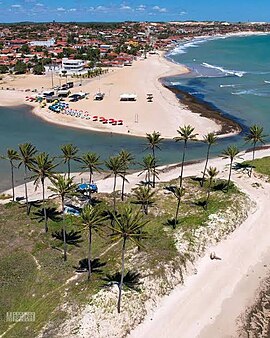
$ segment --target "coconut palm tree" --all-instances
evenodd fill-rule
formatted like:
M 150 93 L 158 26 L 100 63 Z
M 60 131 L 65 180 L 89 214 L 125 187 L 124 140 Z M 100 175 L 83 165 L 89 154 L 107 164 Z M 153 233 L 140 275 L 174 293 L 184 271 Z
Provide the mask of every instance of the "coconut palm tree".
M 143 173 L 145 172 L 145 180 L 146 184 L 150 185 L 151 183 L 151 176 L 154 177 L 158 177 L 158 175 L 157 171 L 155 167 L 155 160 L 152 154 L 148 154 L 143 158 L 143 162 L 140 164 L 143 168 L 143 171 L 139 173 L 138 177 L 139 176 Z
M 152 191 L 150 187 L 142 186 L 137 187 L 139 188 L 134 189 L 134 196 L 136 199 L 135 203 L 141 205 L 142 209 L 146 216 L 148 214 L 148 210 L 149 206 L 153 204 L 155 201 L 155 199 L 153 198 L 155 194 L 155 191 Z
M 252 143 L 253 147 L 253 161 L 255 158 L 255 150 L 257 143 L 261 143 L 264 144 L 264 138 L 268 135 L 264 135 L 263 132 L 263 127 L 259 126 L 255 124 L 249 128 L 249 131 L 244 138 L 247 143 Z M 251 176 L 252 172 L 252 166 L 249 173 L 249 176 Z
M 183 171 L 185 159 L 185 156 L 187 147 L 187 143 L 189 140 L 192 141 L 196 141 L 196 136 L 199 134 L 193 134 L 194 130 L 194 128 L 189 125 L 185 126 L 179 128 L 177 131 L 180 136 L 175 137 L 174 139 L 176 142 L 183 141 L 184 141 L 183 155 L 182 156 L 181 170 L 179 178 L 179 187 L 182 188 L 183 175 Z
M 80 167 L 85 171 L 89 171 L 89 184 L 90 182 L 91 184 L 94 171 L 100 172 L 100 167 L 99 167 L 102 163 L 100 160 L 100 156 L 93 152 L 86 152 L 88 153 L 84 153 L 80 158 L 80 161 L 84 164 Z
M 25 191 L 25 195 L 27 210 L 27 214 L 31 213 L 30 212 L 30 210 L 28 200 L 27 181 L 27 173 L 29 169 L 29 167 L 34 161 L 34 157 L 37 151 L 36 147 L 34 146 L 30 143 L 19 144 L 20 160 L 18 167 L 20 167 L 22 164 L 24 167 L 24 181 Z
M 211 166 L 207 169 L 207 173 L 206 174 L 209 179 L 209 183 L 208 188 L 206 201 L 205 206 L 206 210 L 207 209 L 210 196 L 211 188 L 212 188 L 212 184 L 215 178 L 218 174 L 219 172 L 216 167 L 211 167 Z
M 7 151 L 6 156 L 1 156 L 1 158 L 9 161 L 10 162 L 11 174 L 12 192 L 12 197 L 13 203 L 15 200 L 15 193 L 14 176 L 14 169 L 16 166 L 14 165 L 14 161 L 19 161 L 20 159 L 20 157 L 17 151 L 13 149 L 7 149 Z
M 176 226 L 178 222 L 178 217 L 181 201 L 181 200 L 185 193 L 185 190 L 186 189 L 174 186 L 173 186 L 166 188 L 170 191 L 171 191 L 177 200 L 177 205 L 176 209 L 175 216 L 173 224 L 173 229 L 176 229 Z
M 118 285 L 119 291 L 117 309 L 119 314 L 121 310 L 121 300 L 125 267 L 125 256 L 127 241 L 129 240 L 135 244 L 139 246 L 140 244 L 140 240 L 145 237 L 145 233 L 142 231 L 144 226 L 148 223 L 148 220 L 145 220 L 143 215 L 140 211 L 134 212 L 130 206 L 125 206 L 122 213 L 119 215 L 114 215 L 115 224 L 112 230 L 114 231 L 111 237 L 113 241 L 117 241 L 122 240 L 121 261 L 121 277 L 120 282 Z
M 66 165 L 67 162 L 68 174 L 68 178 L 70 178 L 70 166 L 71 160 L 78 161 L 80 161 L 80 159 L 77 155 L 77 154 L 79 150 L 77 147 L 71 144 L 66 144 L 60 147 L 63 154 L 59 157 L 64 159 L 63 160 Z
M 203 172 L 202 180 L 201 182 L 201 186 L 203 186 L 206 172 L 207 167 L 209 158 L 210 150 L 211 146 L 215 144 L 217 140 L 217 136 L 213 133 L 209 133 L 203 137 L 203 142 L 207 144 L 208 145 L 207 149 L 206 158 L 205 166 Z
M 52 178 L 55 174 L 54 170 L 55 168 L 58 164 L 53 163 L 53 159 L 49 157 L 48 153 L 43 152 L 35 156 L 34 161 L 33 163 L 29 165 L 30 170 L 35 174 L 30 178 L 34 180 L 34 184 L 37 190 L 37 188 L 40 182 L 42 186 L 42 196 L 43 212 L 45 223 L 45 232 L 48 232 L 48 226 L 47 213 L 45 205 L 45 179 L 48 178 Z
M 111 171 L 114 177 L 113 192 L 113 204 L 114 212 L 116 212 L 116 192 L 115 194 L 116 188 L 117 175 L 122 175 L 125 171 L 125 165 L 121 157 L 119 155 L 117 156 L 113 156 L 109 157 L 108 161 L 105 161 L 105 164 L 107 168 Z
M 230 145 L 232 146 L 228 146 L 221 154 L 221 157 L 224 159 L 230 159 L 229 178 L 228 176 L 227 186 L 227 190 L 228 192 L 229 188 L 231 176 L 233 162 L 236 157 L 238 157 L 239 153 L 239 152 L 238 148 L 234 145 Z
M 161 150 L 160 146 L 158 145 L 162 142 L 163 138 L 161 138 L 161 136 L 159 132 L 154 131 L 152 134 L 148 134 L 147 132 L 146 136 L 148 143 L 147 148 L 150 148 L 152 151 L 152 155 L 154 159 L 154 170 L 155 172 L 156 164 L 156 160 L 155 149 L 157 149 Z M 155 176 L 153 176 L 153 188 L 155 188 Z
M 120 157 L 123 162 L 123 170 L 124 168 L 122 175 L 121 173 L 122 180 L 121 197 L 122 202 L 124 200 L 124 196 L 125 182 L 127 181 L 126 177 L 128 169 L 129 169 L 129 165 L 134 161 L 134 157 L 131 153 L 124 149 L 120 151 L 119 154 Z
M 104 217 L 101 211 L 96 207 L 94 207 L 90 205 L 86 205 L 83 209 L 80 216 L 83 224 L 88 231 L 89 246 L 88 247 L 88 280 L 90 280 L 91 276 L 91 272 L 92 250 L 92 232 L 94 231 L 98 233 L 99 232 L 102 225 L 104 225 L 104 221 L 106 220 L 106 217 Z
M 61 198 L 61 202 L 62 222 L 63 241 L 64 243 L 64 261 L 68 260 L 67 259 L 67 248 L 66 233 L 66 229 L 64 213 L 64 209 L 65 197 L 75 195 L 77 185 L 73 183 L 73 179 L 71 178 L 66 178 L 64 174 L 64 176 L 58 174 L 51 178 L 51 181 L 53 185 L 47 188 L 50 190 L 54 193 L 52 196 L 58 196 Z

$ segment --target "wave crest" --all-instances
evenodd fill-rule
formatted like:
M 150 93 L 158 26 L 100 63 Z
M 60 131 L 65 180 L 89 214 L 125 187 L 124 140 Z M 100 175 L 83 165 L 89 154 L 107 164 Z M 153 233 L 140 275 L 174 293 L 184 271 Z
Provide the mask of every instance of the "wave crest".
M 205 62 L 201 65 L 207 68 L 215 69 L 223 73 L 227 76 L 232 75 L 239 77 L 243 77 L 246 73 L 245 71 L 229 70 L 222 67 L 209 64 Z

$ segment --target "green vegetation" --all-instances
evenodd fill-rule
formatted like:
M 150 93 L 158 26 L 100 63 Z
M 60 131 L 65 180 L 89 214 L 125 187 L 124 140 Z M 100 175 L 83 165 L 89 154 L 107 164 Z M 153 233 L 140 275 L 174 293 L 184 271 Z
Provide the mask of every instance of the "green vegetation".
M 270 178 L 270 156 L 269 156 L 262 158 L 253 160 L 251 161 L 246 161 L 241 164 L 244 166 L 249 166 L 253 167 L 256 172 L 261 174 L 266 175 Z
M 11 203 L 0 207 L 0 222 L 1 226 L 0 239 L 2 244 L 0 250 L 0 267 L 1 301 L 2 317 L 9 311 L 36 311 L 36 321 L 27 323 L 16 323 L 6 337 L 23 336 L 35 336 L 44 324 L 51 320 L 57 325 L 57 320 L 62 320 L 67 315 L 64 310 L 56 313 L 57 306 L 64 302 L 80 305 L 90 301 L 92 295 L 99 291 L 104 283 L 103 278 L 120 270 L 122 244 L 119 242 L 112 248 L 110 238 L 112 232 L 117 237 L 123 222 L 127 217 L 122 215 L 122 221 L 115 215 L 115 223 L 112 229 L 108 219 L 102 227 L 102 234 L 91 233 L 91 251 L 93 268 L 90 283 L 86 281 L 87 270 L 68 284 L 68 279 L 75 276 L 75 267 L 79 267 L 89 251 L 89 231 L 82 231 L 86 224 L 96 224 L 95 220 L 91 223 L 76 217 L 66 216 L 66 232 L 68 236 L 73 230 L 80 235 L 78 241 L 72 242 L 72 237 L 67 236 L 68 260 L 64 263 L 61 257 L 63 242 L 60 238 L 52 237 L 53 233 L 62 231 L 63 222 L 61 217 L 57 221 L 57 201 L 51 201 L 48 206 L 49 210 L 54 209 L 56 213 L 54 217 L 50 212 L 49 225 L 49 231 L 44 233 L 41 221 L 43 217 L 42 203 L 31 206 L 29 217 L 18 203 Z M 131 263 L 129 255 L 125 254 L 125 260 L 133 271 L 141 272 L 150 269 L 153 276 L 161 277 L 166 274 L 164 266 L 170 262 L 177 260 L 179 254 L 175 245 L 175 234 L 180 231 L 192 243 L 196 229 L 207 226 L 208 215 L 228 209 L 241 195 L 233 186 L 226 195 L 217 185 L 225 182 L 217 181 L 212 188 L 207 210 L 202 207 L 200 202 L 204 200 L 208 190 L 207 186 L 201 189 L 199 182 L 191 178 L 183 180 L 187 193 L 183 196 L 176 231 L 169 221 L 174 215 L 176 202 L 173 194 L 166 194 L 164 187 L 177 184 L 177 180 L 157 184 L 155 203 L 148 204 L 149 211 L 147 216 L 134 203 L 134 195 L 129 196 L 124 204 L 119 195 L 116 202 L 116 207 L 121 213 L 122 207 L 132 205 L 138 216 L 140 221 L 145 223 L 141 233 L 142 238 L 138 244 L 142 245 L 139 252 L 134 252 L 133 246 L 130 242 L 125 243 L 125 252 L 128 253 L 132 248 L 133 256 L 139 255 L 144 258 Z M 105 210 L 112 207 L 113 201 L 112 194 L 98 194 L 99 210 Z M 0 326 L 0 332 L 6 331 L 9 323 L 1 321 Z M 135 242 L 140 237 L 135 235 Z M 183 263 L 187 258 L 183 257 Z
M 92 303 L 94 297 L 104 286 L 118 285 L 118 300 L 114 302 L 119 314 L 124 304 L 129 301 L 127 293 L 122 298 L 122 291 L 127 288 L 144 292 L 144 277 L 151 277 L 155 283 L 160 280 L 165 290 L 170 281 L 170 269 L 178 269 L 181 277 L 188 261 L 193 261 L 198 253 L 202 253 L 213 235 L 216 241 L 234 229 L 237 224 L 230 224 L 233 217 L 241 212 L 244 198 L 231 181 L 232 164 L 239 152 L 235 146 L 230 146 L 222 152 L 221 157 L 230 160 L 228 180 L 219 180 L 217 168 L 207 167 L 210 145 L 215 143 L 214 135 L 204 141 L 208 146 L 204 177 L 196 177 L 184 178 L 183 171 L 188 141 L 196 141 L 196 134 L 191 126 L 179 127 L 179 135 L 174 141 L 184 141 L 180 176 L 170 182 L 160 182 L 155 180 L 158 176 L 155 149 L 160 149 L 159 145 L 162 139 L 159 133 L 146 134 L 150 152 L 144 157 L 142 165 L 145 179 L 124 198 L 124 187 L 133 157 L 127 150 L 121 150 L 118 155 L 111 156 L 104 162 L 109 174 L 113 176 L 112 193 L 91 195 L 91 191 L 77 192 L 77 185 L 70 176 L 71 170 L 71 161 L 81 162 L 81 169 L 89 172 L 90 184 L 94 173 L 100 170 L 101 161 L 99 155 L 89 152 L 80 155 L 79 149 L 75 145 L 69 144 L 61 146 L 61 159 L 66 165 L 67 174 L 56 173 L 57 162 L 46 153 L 41 153 L 30 143 L 20 144 L 18 150 L 9 150 L 1 159 L 10 161 L 11 175 L 11 187 L 14 183 L 13 169 L 17 163 L 24 173 L 24 183 L 35 178 L 34 185 L 41 183 L 42 197 L 40 201 L 28 202 L 27 184 L 25 184 L 25 200 L 27 209 L 17 202 L 13 191 L 13 202 L 0 206 L 0 286 L 1 290 L 0 311 L 0 334 L 8 330 L 5 337 L 35 337 L 48 321 L 55 332 L 68 315 L 70 307 L 74 306 L 78 309 L 87 303 Z M 5 320 L 6 312 L 36 312 L 36 320 L 27 324 L 18 322 L 11 323 Z M 269 165 L 270 157 L 252 162 L 257 171 L 269 174 Z M 65 213 L 65 203 L 79 203 L 80 217 L 69 215 Z M 45 179 L 52 182 L 48 189 L 52 191 L 54 199 L 45 200 Z M 122 190 L 116 191 L 116 179 L 122 179 Z M 211 223 L 212 217 L 222 217 L 222 223 Z

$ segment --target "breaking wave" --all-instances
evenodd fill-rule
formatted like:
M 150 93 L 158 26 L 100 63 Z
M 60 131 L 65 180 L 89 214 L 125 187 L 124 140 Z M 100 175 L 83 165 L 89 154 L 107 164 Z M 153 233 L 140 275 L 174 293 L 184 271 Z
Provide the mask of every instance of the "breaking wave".
M 217 66 L 209 64 L 204 62 L 203 64 L 202 62 L 202 66 L 206 67 L 207 68 L 215 69 L 219 71 L 228 76 L 230 75 L 234 75 L 238 77 L 243 77 L 246 73 L 245 71 L 241 71 L 229 70 L 222 67 Z

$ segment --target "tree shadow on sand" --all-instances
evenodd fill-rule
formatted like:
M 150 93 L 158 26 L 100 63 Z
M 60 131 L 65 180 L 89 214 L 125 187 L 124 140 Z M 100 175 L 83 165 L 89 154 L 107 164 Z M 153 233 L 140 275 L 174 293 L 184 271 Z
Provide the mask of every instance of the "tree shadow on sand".
M 102 273 L 102 267 L 106 266 L 107 263 L 105 262 L 101 262 L 99 258 L 94 258 L 96 259 L 91 260 L 91 272 L 94 273 Z M 86 258 L 83 259 L 79 261 L 79 266 L 77 267 L 74 266 L 75 270 L 80 273 L 86 272 L 89 270 L 88 259 Z
M 123 282 L 124 286 L 128 288 L 136 291 L 140 291 L 139 287 L 142 283 L 140 281 L 141 276 L 140 273 L 133 271 L 129 270 L 124 276 Z M 104 283 L 104 287 L 109 287 L 113 285 L 115 285 L 120 286 L 121 274 L 120 272 L 117 272 L 113 274 L 105 274 L 107 275 L 101 279 L 106 283 Z

